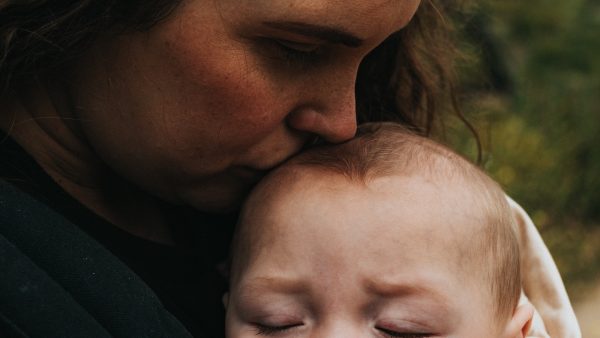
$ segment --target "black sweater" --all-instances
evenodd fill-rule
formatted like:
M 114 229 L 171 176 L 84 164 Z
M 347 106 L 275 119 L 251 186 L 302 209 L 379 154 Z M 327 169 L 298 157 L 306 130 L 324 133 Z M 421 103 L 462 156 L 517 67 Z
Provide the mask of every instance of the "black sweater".
M 179 216 L 174 227 L 180 232 L 181 244 L 174 247 L 154 243 L 132 235 L 112 225 L 86 208 L 61 189 L 22 148 L 10 139 L 1 136 L 0 147 L 0 337 L 183 337 L 223 337 L 224 313 L 221 298 L 226 289 L 225 279 L 218 273 L 217 265 L 225 259 L 234 217 L 215 217 L 174 208 L 173 213 Z

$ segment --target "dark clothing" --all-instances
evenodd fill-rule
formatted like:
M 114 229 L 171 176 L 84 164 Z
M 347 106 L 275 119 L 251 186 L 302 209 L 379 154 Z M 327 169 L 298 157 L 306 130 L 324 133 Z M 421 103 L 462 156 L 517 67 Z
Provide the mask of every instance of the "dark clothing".
M 221 298 L 226 288 L 226 281 L 217 271 L 217 265 L 225 259 L 230 235 L 235 217 L 213 217 L 175 208 L 171 211 L 177 215 L 177 223 L 173 225 L 182 240 L 177 246 L 166 246 L 136 237 L 112 225 L 86 208 L 66 193 L 12 140 L 5 138 L 0 145 L 0 285 L 0 335 L 19 337 L 223 337 L 224 313 Z

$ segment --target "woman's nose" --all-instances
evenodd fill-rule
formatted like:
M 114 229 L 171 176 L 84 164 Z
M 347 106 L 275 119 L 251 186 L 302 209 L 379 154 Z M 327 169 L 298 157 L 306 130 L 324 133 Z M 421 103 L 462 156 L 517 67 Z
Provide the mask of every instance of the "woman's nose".
M 355 135 L 357 127 L 355 102 L 354 87 L 349 90 L 339 93 L 322 93 L 323 99 L 313 103 L 298 107 L 288 116 L 287 123 L 291 128 L 316 135 L 328 142 L 333 143 L 337 143 L 345 141 L 351 138 Z

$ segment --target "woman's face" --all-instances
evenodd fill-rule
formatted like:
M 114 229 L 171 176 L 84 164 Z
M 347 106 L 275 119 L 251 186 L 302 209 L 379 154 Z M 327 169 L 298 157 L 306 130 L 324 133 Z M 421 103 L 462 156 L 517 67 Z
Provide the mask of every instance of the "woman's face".
M 330 142 L 341 142 L 353 136 L 356 128 L 354 86 L 359 65 L 364 56 L 390 35 L 406 25 L 416 10 L 420 0 L 186 0 L 168 18 L 148 31 L 132 33 L 98 41 L 73 69 L 74 81 L 70 82 L 70 92 L 83 135 L 99 155 L 112 169 L 145 190 L 172 202 L 191 205 L 202 210 L 225 210 L 236 206 L 263 172 L 272 168 L 301 149 L 306 143 L 318 136 Z

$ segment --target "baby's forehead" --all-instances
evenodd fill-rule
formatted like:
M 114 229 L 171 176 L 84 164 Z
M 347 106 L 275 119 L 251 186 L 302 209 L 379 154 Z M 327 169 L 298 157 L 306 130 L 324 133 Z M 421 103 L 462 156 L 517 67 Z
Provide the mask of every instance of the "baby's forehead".
M 365 204 L 371 201 L 384 202 L 401 206 L 408 196 L 414 199 L 429 197 L 428 204 L 416 205 L 412 206 L 420 209 L 429 207 L 435 204 L 446 207 L 454 201 L 472 198 L 471 189 L 467 188 L 463 182 L 458 180 L 444 180 L 417 173 L 403 174 L 391 174 L 372 177 L 354 177 L 332 170 L 310 165 L 289 165 L 279 169 L 274 175 L 268 177 L 254 190 L 249 199 L 248 204 L 252 204 L 256 208 L 267 208 L 273 203 L 296 209 L 302 204 L 312 204 L 315 198 L 324 202 L 334 202 L 341 197 L 350 200 L 358 199 L 364 200 Z M 470 203 L 456 203 L 458 207 L 467 207 Z
M 384 177 L 367 182 L 356 182 L 338 174 L 303 170 L 299 172 L 288 172 L 271 180 L 272 186 L 263 186 L 254 203 L 256 208 L 245 213 L 240 223 L 243 232 L 237 243 L 242 249 L 246 266 L 256 266 L 286 258 L 274 266 L 299 266 L 309 255 L 315 255 L 322 264 L 346 265 L 349 270 L 366 271 L 377 274 L 386 273 L 401 275 L 408 271 L 419 273 L 421 269 L 452 275 L 460 279 L 460 271 L 476 268 L 462 258 L 468 250 L 469 228 L 474 227 L 455 206 L 447 203 L 446 186 L 438 186 L 422 177 Z M 478 274 L 469 273 L 464 276 L 473 276 Z
M 243 215 L 241 222 L 253 227 L 261 227 L 252 232 L 255 237 L 267 232 L 277 232 L 279 237 L 286 233 L 295 233 L 300 226 L 304 230 L 333 233 L 340 237 L 348 235 L 348 227 L 361 228 L 363 232 L 401 236 L 414 236 L 413 241 L 425 240 L 429 244 L 448 246 L 457 248 L 455 241 L 461 240 L 473 225 L 461 218 L 467 213 L 460 213 L 470 203 L 453 203 L 461 198 L 460 186 L 449 183 L 440 184 L 420 175 L 409 176 L 393 175 L 375 178 L 370 180 L 357 180 L 338 173 L 310 167 L 301 166 L 289 168 L 268 179 L 253 195 Z

